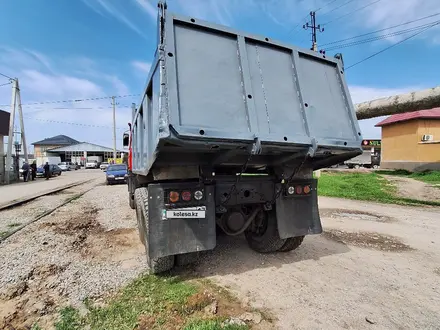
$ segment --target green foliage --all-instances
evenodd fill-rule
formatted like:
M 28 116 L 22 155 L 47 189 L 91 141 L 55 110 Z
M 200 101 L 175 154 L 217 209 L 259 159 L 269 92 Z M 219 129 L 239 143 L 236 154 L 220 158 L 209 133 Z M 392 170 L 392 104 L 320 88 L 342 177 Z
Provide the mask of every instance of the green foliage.
M 246 325 L 223 325 L 222 327 L 222 321 L 218 320 L 197 320 L 191 322 L 183 328 L 185 329 L 183 330 L 246 330 L 250 328 Z

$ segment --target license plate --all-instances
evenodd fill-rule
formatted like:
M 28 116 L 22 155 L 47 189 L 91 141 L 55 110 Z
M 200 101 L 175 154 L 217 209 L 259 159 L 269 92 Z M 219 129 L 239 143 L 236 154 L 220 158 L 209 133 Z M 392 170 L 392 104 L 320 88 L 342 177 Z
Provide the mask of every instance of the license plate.
M 119 180 L 123 180 L 125 178 L 121 177 L 117 177 L 114 179 Z
M 204 207 L 196 207 L 168 210 L 166 212 L 166 218 L 173 219 L 173 218 L 182 219 L 198 219 L 205 218 L 206 216 L 206 207 L 202 206 Z

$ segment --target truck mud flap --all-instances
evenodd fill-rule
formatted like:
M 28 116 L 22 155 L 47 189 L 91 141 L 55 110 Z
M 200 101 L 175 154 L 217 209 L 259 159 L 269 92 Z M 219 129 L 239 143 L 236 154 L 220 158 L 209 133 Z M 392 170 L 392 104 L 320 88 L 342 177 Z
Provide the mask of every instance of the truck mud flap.
M 277 199 L 276 204 L 277 221 L 280 238 L 285 239 L 291 237 L 301 236 L 311 234 L 318 234 L 322 233 L 322 227 L 319 214 L 317 196 L 317 180 L 309 180 L 311 189 L 310 194 L 306 196 L 286 196 L 283 194 Z
M 180 183 L 175 184 L 152 184 L 148 186 L 148 191 L 149 201 L 148 205 L 149 213 L 149 219 L 148 224 L 149 228 L 148 247 L 149 257 L 154 258 L 213 249 L 216 245 L 216 230 L 215 213 L 214 190 L 213 186 L 203 186 L 204 191 L 205 201 L 203 204 L 206 206 L 205 218 L 198 218 L 184 219 L 172 218 L 168 219 L 163 215 L 166 211 L 165 200 L 165 189 L 191 189 L 193 184 L 195 188 L 201 186 L 196 183 Z M 183 187 L 179 188 L 180 184 Z

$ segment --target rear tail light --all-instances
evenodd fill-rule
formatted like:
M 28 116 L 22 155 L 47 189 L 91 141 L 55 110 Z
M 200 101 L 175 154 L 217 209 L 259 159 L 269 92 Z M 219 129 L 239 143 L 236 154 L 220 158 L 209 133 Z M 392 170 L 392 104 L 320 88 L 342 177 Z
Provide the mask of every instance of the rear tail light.
M 185 192 L 182 192 L 181 197 L 183 201 L 190 201 L 191 199 L 191 192 L 187 191 L 183 191 Z
M 304 195 L 308 195 L 311 193 L 312 189 L 311 185 L 304 185 L 294 184 L 296 185 L 288 186 L 286 190 L 286 194 L 292 196 Z
M 303 190 L 305 194 L 309 194 L 311 190 L 310 186 L 308 185 L 303 187 L 305 188 Z
M 175 203 L 179 201 L 179 197 L 180 197 L 178 192 L 173 191 L 169 193 L 169 198 L 170 202 Z
M 198 190 L 194 192 L 194 198 L 197 200 L 201 200 L 203 197 L 203 192 L 199 190 Z

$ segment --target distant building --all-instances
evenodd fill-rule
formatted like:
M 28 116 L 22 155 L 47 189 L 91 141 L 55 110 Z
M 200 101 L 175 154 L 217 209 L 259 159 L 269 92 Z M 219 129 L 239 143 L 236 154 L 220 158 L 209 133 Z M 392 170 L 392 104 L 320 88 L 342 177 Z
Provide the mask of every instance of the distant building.
M 425 110 L 393 115 L 375 125 L 382 128 L 381 153 L 381 168 L 394 169 L 403 169 L 411 171 L 440 170 L 440 108 Z
M 85 142 L 79 142 L 76 140 L 64 135 L 59 135 L 33 143 L 35 158 L 38 165 L 42 164 L 47 161 L 51 163 L 55 162 L 56 158 L 60 162 L 71 162 L 80 164 L 84 166 L 88 159 L 99 162 L 107 161 L 113 158 L 113 149 L 107 147 Z M 117 158 L 121 159 L 122 151 L 117 151 Z
M 45 157 L 48 150 L 71 145 L 79 143 L 80 142 L 76 140 L 69 137 L 65 135 L 59 135 L 49 138 L 36 142 L 32 143 L 34 147 L 34 154 L 36 158 L 38 158 Z

